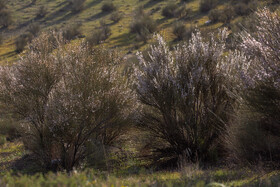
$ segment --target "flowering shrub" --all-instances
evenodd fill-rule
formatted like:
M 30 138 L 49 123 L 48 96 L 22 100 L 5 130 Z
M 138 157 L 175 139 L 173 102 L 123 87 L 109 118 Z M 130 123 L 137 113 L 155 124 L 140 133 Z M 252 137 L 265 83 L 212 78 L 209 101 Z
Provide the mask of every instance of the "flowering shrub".
M 92 141 L 98 141 L 105 145 L 109 145 L 113 144 L 123 131 L 125 125 L 129 123 L 129 120 L 131 108 L 129 106 L 133 96 L 128 88 L 128 84 L 124 77 L 118 74 L 118 68 L 122 61 L 114 51 L 108 51 L 103 48 L 93 49 L 89 48 L 85 42 L 78 45 L 63 45 L 65 43 L 60 35 L 50 37 L 45 33 L 30 44 L 27 54 L 16 64 L 10 67 L 1 67 L 0 90 L 0 99 L 15 116 L 22 122 L 22 133 L 25 142 L 25 146 L 39 157 L 43 161 L 46 166 L 51 167 L 54 163 L 59 166 L 68 171 L 78 166 L 87 155 L 88 151 L 85 147 Z M 55 46 L 57 49 L 53 50 Z
M 264 10 L 259 10 L 255 15 L 256 23 L 258 23 L 255 27 L 254 32 L 250 33 L 246 31 L 241 34 L 242 43 L 241 44 L 241 49 L 247 57 L 247 62 L 244 62 L 244 68 L 240 68 L 241 81 L 243 89 L 240 95 L 241 97 L 242 105 L 236 121 L 229 130 L 228 144 L 232 156 L 239 160 L 255 161 L 260 159 L 264 161 L 269 160 L 280 160 L 280 150 L 279 146 L 280 136 L 280 118 L 279 114 L 280 110 L 280 41 L 280 17 L 278 12 L 274 13 L 265 8 Z
M 151 50 L 146 58 L 141 52 L 138 56 L 140 64 L 136 72 L 137 80 L 137 91 L 139 100 L 143 105 L 143 110 L 138 122 L 140 127 L 148 131 L 153 139 L 145 148 L 149 148 L 149 155 L 157 162 L 161 162 L 174 164 L 179 158 L 188 161 L 210 161 L 218 145 L 217 141 L 219 137 L 225 130 L 225 125 L 228 120 L 234 101 L 227 92 L 231 89 L 225 72 L 223 63 L 227 63 L 224 58 L 225 46 L 225 41 L 227 37 L 227 30 L 221 30 L 216 39 L 213 33 L 208 41 L 203 39 L 200 32 L 193 34 L 189 42 L 175 48 L 173 53 L 161 37 L 157 35 L 157 46 L 151 46 Z

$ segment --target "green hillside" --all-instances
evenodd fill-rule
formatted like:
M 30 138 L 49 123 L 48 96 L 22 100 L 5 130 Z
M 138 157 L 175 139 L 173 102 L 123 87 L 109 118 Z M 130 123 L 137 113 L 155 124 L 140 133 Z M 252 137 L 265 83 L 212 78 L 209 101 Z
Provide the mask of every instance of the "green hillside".
M 226 24 L 217 21 L 216 23 L 206 24 L 209 19 L 209 11 L 202 12 L 200 9 L 200 0 L 178 1 L 180 0 L 116 0 L 112 1 L 118 12 L 122 15 L 122 19 L 115 24 L 111 19 L 112 12 L 106 12 L 102 11 L 102 5 L 108 1 L 98 0 L 87 0 L 83 2 L 81 10 L 77 11 L 73 11 L 73 5 L 67 0 L 42 0 L 38 1 L 24 0 L 16 0 L 12 1 L 7 1 L 7 8 L 11 13 L 13 23 L 6 28 L 2 27 L 0 30 L 3 40 L 0 46 L 0 61 L 14 61 L 17 57 L 15 50 L 15 39 L 27 31 L 31 24 L 40 24 L 41 30 L 58 29 L 70 27 L 76 24 L 81 24 L 80 31 L 80 38 L 91 35 L 100 25 L 99 23 L 102 19 L 111 30 L 111 36 L 105 41 L 105 45 L 113 48 L 117 47 L 124 52 L 140 50 L 147 46 L 142 42 L 137 40 L 135 34 L 130 33 L 130 26 L 134 18 L 137 7 L 143 7 L 145 12 L 152 15 L 151 16 L 158 24 L 156 31 L 164 36 L 167 41 L 174 41 L 175 37 L 171 30 L 178 21 L 182 22 L 189 27 L 198 27 L 204 29 L 215 29 Z M 181 17 L 169 18 L 162 16 L 162 10 L 171 3 L 175 4 L 179 7 L 185 6 L 187 12 Z M 239 0 L 242 6 L 249 2 L 248 9 L 243 10 L 247 16 L 254 5 L 254 9 L 258 6 L 270 5 L 271 1 L 254 1 L 252 2 Z M 238 10 L 237 1 L 216 1 L 213 9 L 218 10 L 222 10 L 226 7 L 231 7 Z M 237 14 L 229 19 L 231 19 L 227 26 L 240 20 L 240 16 Z M 211 5 L 215 1 L 208 0 Z M 44 16 L 38 16 L 43 11 Z

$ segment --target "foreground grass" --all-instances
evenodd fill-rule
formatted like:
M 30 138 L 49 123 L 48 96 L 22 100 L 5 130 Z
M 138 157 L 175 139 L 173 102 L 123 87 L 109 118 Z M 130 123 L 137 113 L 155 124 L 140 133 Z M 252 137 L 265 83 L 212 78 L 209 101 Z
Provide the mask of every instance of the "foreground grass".
M 27 153 L 24 149 L 23 145 L 18 141 L 14 142 L 8 142 L 0 147 L 0 186 L 6 186 L 13 187 L 22 186 L 22 187 L 43 186 L 124 186 L 193 186 L 274 186 L 278 187 L 280 184 L 280 170 L 271 171 L 267 171 L 259 169 L 255 170 L 246 168 L 238 169 L 215 168 L 203 170 L 194 165 L 186 167 L 179 171 L 174 171 L 154 172 L 142 169 L 138 169 L 137 174 L 128 174 L 128 172 L 122 171 L 117 171 L 113 173 L 102 172 L 91 169 L 87 169 L 82 171 L 75 171 L 70 174 L 63 172 L 55 173 L 51 172 L 44 174 L 36 171 L 35 164 L 30 161 L 28 165 L 26 164 L 20 169 L 16 167 L 16 163 L 23 162 L 22 159 Z
M 70 174 L 62 173 L 49 173 L 45 175 L 40 174 L 32 175 L 24 175 L 16 176 L 9 173 L 6 174 L 0 178 L 0 186 L 72 186 L 276 186 L 276 187 L 280 185 L 280 172 L 278 171 L 271 172 L 261 175 L 249 170 L 228 170 L 224 169 L 216 170 L 211 170 L 201 171 L 196 169 L 185 172 L 184 171 L 178 172 L 167 172 L 149 173 L 126 176 L 122 176 L 101 174 L 95 171 L 91 170 L 79 172 L 74 172 Z

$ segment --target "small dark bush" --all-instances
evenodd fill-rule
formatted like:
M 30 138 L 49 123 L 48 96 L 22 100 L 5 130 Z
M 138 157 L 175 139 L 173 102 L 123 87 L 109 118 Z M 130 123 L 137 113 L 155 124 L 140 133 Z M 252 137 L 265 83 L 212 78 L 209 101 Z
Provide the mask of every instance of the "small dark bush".
M 72 12 L 78 12 L 82 11 L 84 7 L 84 2 L 87 0 L 72 0 L 70 1 Z
M 29 26 L 27 31 L 31 34 L 32 34 L 33 37 L 36 37 L 39 33 L 41 29 L 40 24 L 38 23 L 31 23 Z
M 164 7 L 162 11 L 162 15 L 168 18 L 170 18 L 175 17 L 175 13 L 178 8 L 178 5 L 175 3 L 171 3 L 169 4 L 165 7 Z
M 83 25 L 79 23 L 76 24 L 74 24 L 65 28 L 63 32 L 63 37 L 67 40 L 72 40 L 79 36 L 81 34 L 80 27 Z
M 208 16 L 212 23 L 213 22 L 214 23 L 220 21 L 220 17 L 222 13 L 222 11 L 220 10 L 214 9 L 210 11 Z
M 225 23 L 230 23 L 230 22 L 235 16 L 235 11 L 233 7 L 231 6 L 226 6 L 224 10 L 223 11 L 223 16 L 221 16 L 221 21 Z
M 29 34 L 23 34 L 18 37 L 15 42 L 16 48 L 16 52 L 20 53 L 21 52 L 23 51 L 28 43 L 29 42 L 31 41 L 33 36 L 32 35 L 28 33 Z
M 12 16 L 11 12 L 7 9 L 3 9 L 1 10 L 0 11 L 0 26 L 6 27 L 10 26 L 13 22 Z
M 123 16 L 122 12 L 118 11 L 116 11 L 112 13 L 110 17 L 110 20 L 114 22 L 115 23 L 119 22 L 122 18 Z
M 103 12 L 111 12 L 116 10 L 117 9 L 115 5 L 114 5 L 112 1 L 107 1 L 109 2 L 105 2 L 102 6 L 102 8 L 101 8 Z
M 37 16 L 38 18 L 42 18 L 45 17 L 48 12 L 47 7 L 45 6 L 40 6 L 39 10 L 38 8 Z
M 173 28 L 173 33 L 177 38 L 179 40 L 189 39 L 190 38 L 193 31 L 194 31 L 193 27 L 186 27 L 184 23 L 182 22 L 178 22 L 180 23 L 176 23 Z
M 131 25 L 130 26 L 130 31 L 131 33 L 135 33 L 138 40 L 140 40 L 146 42 L 150 35 L 151 34 L 155 32 L 157 28 L 157 24 L 148 14 L 144 13 L 142 14 L 136 14 L 134 19 Z
M 98 45 L 99 44 L 103 42 L 110 37 L 111 33 L 111 31 L 110 27 L 106 25 L 102 20 L 100 23 L 100 28 L 96 30 L 92 33 L 90 37 L 87 38 L 87 41 L 90 46 Z
M 247 4 L 243 3 L 236 3 L 238 4 L 234 5 L 234 9 L 235 13 L 239 16 L 242 16 L 247 15 L 251 12 Z
M 135 16 L 134 14 L 135 18 L 137 16 L 141 17 L 140 16 L 148 15 L 147 14 L 145 11 L 145 8 L 142 6 L 140 6 L 136 8 L 134 12 L 135 12 Z
M 186 17 L 191 13 L 191 9 L 185 7 L 187 6 L 183 5 L 180 5 L 176 10 L 174 14 L 175 17 L 177 18 L 181 18 Z
M 178 5 L 174 3 L 171 3 L 167 5 L 162 11 L 162 15 L 165 17 L 170 18 L 174 17 L 179 18 L 181 18 L 189 14 L 190 13 L 190 9 L 187 9 L 185 5 Z
M 218 1 L 216 0 L 201 0 L 200 3 L 200 7 L 199 7 L 201 12 L 205 13 L 206 12 L 207 12 L 216 7 Z
M 217 10 L 215 9 L 210 11 L 209 14 L 209 19 L 214 23 L 219 21 L 225 23 L 229 23 L 235 16 L 235 12 L 233 8 L 229 6 L 226 6 L 225 9 L 221 10 Z

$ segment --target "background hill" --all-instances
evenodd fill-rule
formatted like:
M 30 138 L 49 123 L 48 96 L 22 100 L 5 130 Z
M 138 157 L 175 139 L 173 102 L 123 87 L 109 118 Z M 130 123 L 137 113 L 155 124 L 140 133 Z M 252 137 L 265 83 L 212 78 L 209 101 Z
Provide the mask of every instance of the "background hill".
M 157 25 L 155 31 L 161 33 L 167 41 L 175 43 L 178 41 L 173 33 L 175 26 L 179 22 L 187 27 L 189 32 L 196 27 L 206 30 L 212 30 L 220 27 L 224 25 L 231 27 L 235 24 L 240 22 L 244 16 L 248 16 L 251 12 L 259 6 L 267 6 L 276 7 L 275 1 L 234 0 L 230 1 L 222 0 L 190 0 L 186 1 L 174 0 L 116 0 L 112 1 L 94 0 L 42 0 L 38 1 L 34 0 L 10 0 L 6 1 L 2 0 L 5 4 L 11 16 L 11 24 L 7 27 L 0 27 L 0 32 L 2 40 L 0 47 L 0 61 L 12 61 L 16 59 L 17 55 L 15 42 L 23 33 L 33 32 L 36 36 L 37 32 L 52 29 L 59 29 L 70 30 L 69 33 L 74 32 L 74 39 L 77 38 L 89 37 L 100 27 L 100 23 L 110 29 L 111 31 L 104 43 L 111 48 L 118 48 L 125 53 L 143 49 L 149 41 L 145 42 L 134 34 L 130 32 L 133 20 L 137 20 L 136 10 L 140 7 L 154 20 Z M 112 3 L 114 7 L 112 10 L 101 10 L 105 3 L 109 4 Z M 181 8 L 180 15 L 172 15 Z M 204 9 L 200 6 L 204 2 Z M 118 22 L 118 16 L 122 17 Z M 206 22 L 212 19 L 212 23 Z M 165 13 L 162 12 L 165 8 Z

